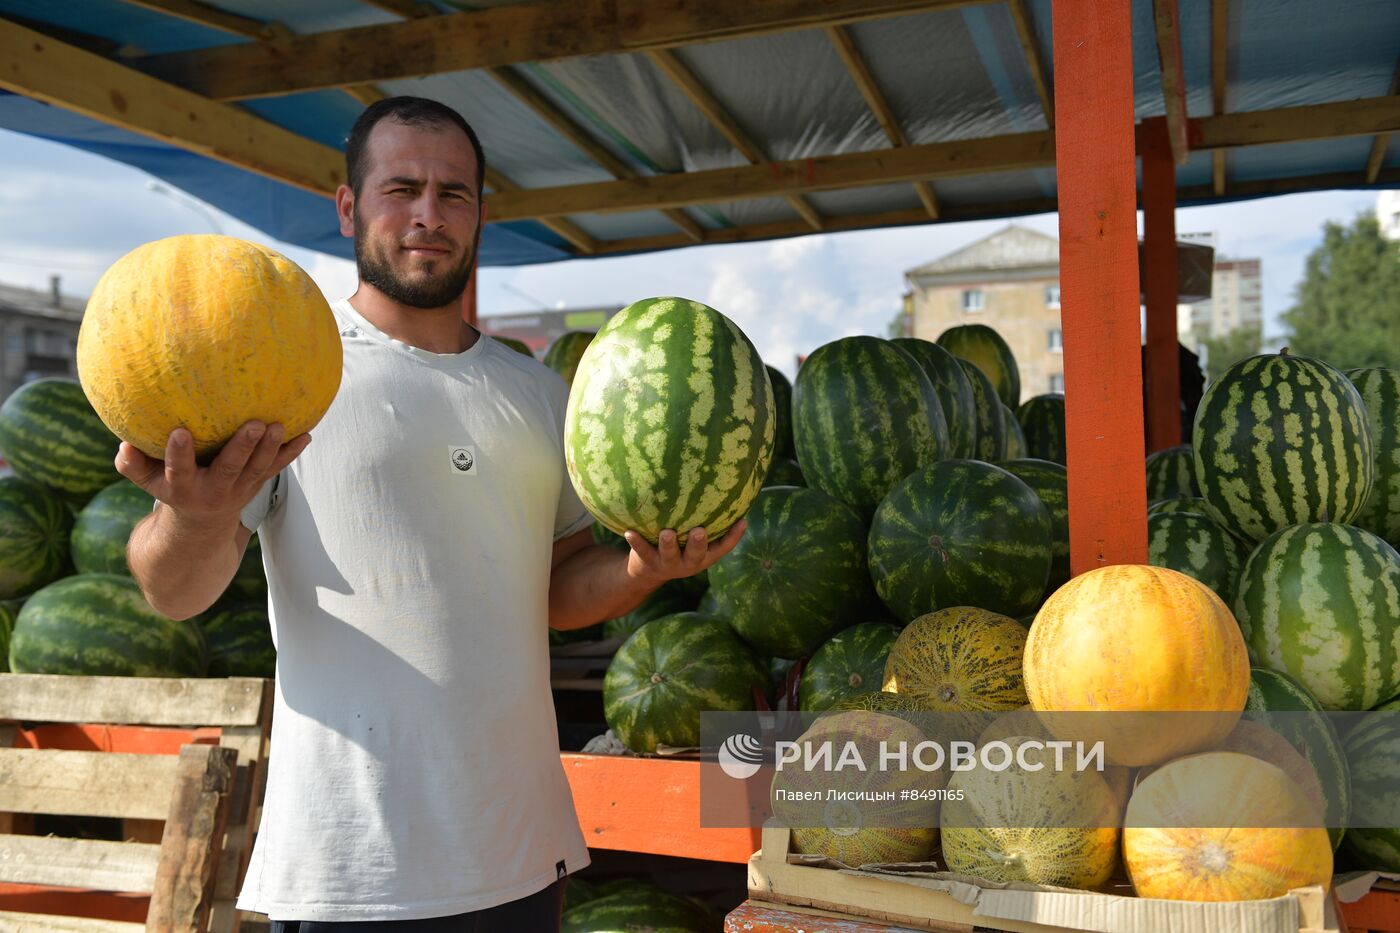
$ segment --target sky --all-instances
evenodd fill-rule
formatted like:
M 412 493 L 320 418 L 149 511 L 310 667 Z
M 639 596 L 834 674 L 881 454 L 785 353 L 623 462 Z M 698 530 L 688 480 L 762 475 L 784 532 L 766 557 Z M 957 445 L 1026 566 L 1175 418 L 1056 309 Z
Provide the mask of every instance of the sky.
M 857 334 L 885 335 L 906 287 L 902 273 L 1000 230 L 1009 221 L 980 221 L 817 235 L 759 243 L 701 246 L 645 255 L 481 270 L 478 304 L 482 316 L 552 308 L 619 307 L 650 296 L 677 295 L 701 301 L 726 314 L 746 332 L 765 360 L 792 376 L 797 356 L 839 337 Z M 306 270 L 332 301 L 353 293 L 356 277 L 352 262 L 284 244 L 179 191 L 151 189 L 152 177 L 134 168 L 58 144 L 0 129 L 0 283 L 47 289 L 50 275 L 61 275 L 64 293 L 85 297 L 109 264 L 144 242 L 181 233 L 224 232 L 279 249 Z M 1291 305 L 1308 253 L 1320 243 L 1324 221 L 1350 222 L 1359 212 L 1374 210 L 1375 191 L 1331 191 L 1178 210 L 1177 233 L 1215 232 L 1219 255 L 1262 259 L 1265 340 L 1282 334 L 1278 316 Z M 1055 214 L 1019 218 L 1013 222 L 1057 236 Z

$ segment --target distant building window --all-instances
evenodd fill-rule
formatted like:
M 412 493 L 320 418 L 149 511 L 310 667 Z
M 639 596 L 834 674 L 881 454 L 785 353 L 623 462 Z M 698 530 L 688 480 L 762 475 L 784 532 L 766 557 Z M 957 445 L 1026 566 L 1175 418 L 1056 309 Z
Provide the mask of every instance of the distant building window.
M 979 289 L 973 289 L 962 291 L 962 310 L 966 313 L 975 313 L 984 311 L 984 297 L 983 292 Z
M 1057 328 L 1048 331 L 1047 340 L 1047 348 L 1050 352 L 1057 353 L 1062 352 L 1062 331 Z
M 1051 374 L 1049 377 L 1049 386 L 1048 391 L 1052 393 L 1059 393 L 1063 394 L 1064 390 L 1064 378 L 1062 374 Z
M 1045 302 L 1047 307 L 1054 308 L 1059 308 L 1061 304 L 1060 287 L 1058 283 L 1051 285 L 1047 285 L 1045 289 Z

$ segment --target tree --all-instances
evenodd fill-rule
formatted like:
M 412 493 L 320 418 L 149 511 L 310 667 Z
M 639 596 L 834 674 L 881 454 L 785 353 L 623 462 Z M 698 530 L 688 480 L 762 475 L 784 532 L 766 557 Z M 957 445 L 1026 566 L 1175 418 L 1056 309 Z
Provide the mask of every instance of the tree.
M 1341 369 L 1400 365 L 1400 245 L 1382 238 L 1375 215 L 1365 212 L 1349 226 L 1328 222 L 1324 228 L 1323 243 L 1309 255 L 1304 279 L 1297 288 L 1295 305 L 1282 316 L 1293 334 L 1288 344 L 1291 354 L 1319 358 Z
M 1218 338 L 1206 338 L 1201 342 L 1206 350 L 1206 374 L 1208 382 L 1214 382 L 1231 366 L 1239 361 L 1259 353 L 1262 341 L 1261 329 L 1257 327 L 1241 327 Z

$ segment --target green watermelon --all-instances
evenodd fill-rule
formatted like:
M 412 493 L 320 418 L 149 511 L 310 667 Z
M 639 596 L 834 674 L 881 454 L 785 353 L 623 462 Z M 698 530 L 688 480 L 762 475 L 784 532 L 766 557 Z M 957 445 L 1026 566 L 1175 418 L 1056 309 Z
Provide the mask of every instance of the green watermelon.
M 623 536 L 609 529 L 600 523 L 596 522 L 591 526 L 593 539 L 596 544 L 600 544 L 624 551 L 631 551 L 630 547 Z
M 1176 498 L 1163 499 L 1149 505 L 1148 516 L 1163 514 L 1185 513 L 1210 516 L 1204 499 L 1189 497 L 1178 497 Z
M 1051 528 L 1051 567 L 1042 602 L 1067 582 L 1071 578 L 1067 468 L 1060 464 L 1048 461 L 1029 458 L 1003 461 L 996 464 L 1027 484 L 1036 494 L 1049 513 Z
M 1400 872 L 1400 821 L 1393 819 L 1400 810 L 1400 718 L 1400 706 L 1389 704 L 1387 708 L 1364 718 L 1347 736 L 1345 749 L 1351 777 L 1351 824 L 1346 833 L 1344 845 L 1357 864 L 1369 870 Z
M 658 745 L 689 747 L 699 745 L 700 712 L 752 710 L 754 689 L 766 694 L 770 684 L 768 665 L 748 647 L 726 622 L 692 613 L 681 613 L 660 618 L 644 625 L 619 647 L 604 677 L 603 696 L 605 720 L 616 736 L 632 751 L 654 753 Z
M 498 335 L 491 335 L 494 340 L 523 355 L 534 358 L 534 353 L 524 342 L 518 339 L 506 336 Z
M 10 644 L 10 669 L 17 673 L 167 677 L 203 677 L 208 663 L 207 645 L 199 625 L 193 620 L 176 621 L 165 618 L 150 607 L 133 579 L 119 575 L 93 574 L 69 576 L 40 590 L 25 603 L 18 616 Z
M 988 377 L 997 396 L 1003 404 L 1014 410 L 1021 404 L 1021 387 L 1018 365 L 1006 341 L 992 328 L 981 324 L 960 325 L 949 329 L 938 338 L 937 343 L 954 355 L 973 364 Z
M 564 630 L 549 628 L 548 633 L 548 641 L 551 646 L 555 646 L 601 640 L 605 634 L 605 623 L 598 623 L 581 628 Z
M 572 331 L 559 336 L 547 347 L 542 359 L 543 363 L 561 376 L 568 385 L 572 386 L 583 355 L 595 337 L 594 332 Z
M 941 403 L 927 377 L 912 357 L 888 341 L 866 336 L 843 338 L 820 347 L 808 357 L 798 374 L 793 397 L 794 437 L 800 466 L 809 485 L 854 508 L 866 520 L 889 490 L 912 471 L 945 458 L 950 447 Z
M 890 624 L 870 622 L 858 624 L 837 633 L 812 654 L 804 669 L 799 688 L 799 708 L 804 711 L 819 712 L 826 710 L 842 699 L 870 692 L 882 683 L 885 664 L 890 650 L 899 634 L 899 627 Z
M 1315 523 L 1289 527 L 1270 536 L 1250 555 L 1242 570 L 1233 612 L 1259 665 L 1286 673 L 1298 679 L 1326 710 L 1367 710 L 1400 690 L 1400 555 L 1377 535 L 1347 525 Z
M 628 637 L 646 623 L 666 615 L 696 610 L 698 597 L 687 587 L 673 580 L 661 586 L 634 609 L 623 616 L 605 621 L 601 630 L 604 637 Z
M 107 573 L 132 575 L 127 563 L 126 548 L 132 532 L 137 523 L 151 514 L 155 498 L 127 479 L 122 479 L 98 493 L 80 512 L 72 530 L 71 545 L 73 563 L 79 573 Z
M 720 605 L 713 589 L 709 588 L 703 593 L 695 610 L 697 613 L 714 618 L 721 619 L 725 618 L 723 609 Z
M 773 394 L 775 419 L 775 463 L 779 458 L 792 460 L 796 455 L 793 439 L 792 412 L 792 384 L 782 372 L 769 365 L 765 365 Z
M 860 620 L 874 602 L 866 556 L 867 527 L 855 512 L 814 488 L 772 487 L 762 490 L 747 515 L 748 528 L 736 547 L 711 567 L 711 586 L 723 616 L 740 636 L 763 655 L 797 659 L 811 654 L 836 632 Z
M 1050 393 L 1036 396 L 1021 404 L 1016 410 L 1016 418 L 1023 431 L 1026 442 L 1027 457 L 1063 464 L 1067 464 L 1067 449 L 1064 395 L 1059 393 Z
M 1315 698 L 1295 679 L 1276 671 L 1257 667 L 1251 669 L 1251 679 L 1245 707 L 1245 713 L 1314 713 L 1318 715 L 1299 716 L 1259 717 L 1259 721 L 1278 732 L 1306 758 L 1317 773 L 1327 804 L 1326 811 L 1327 825 L 1335 850 L 1343 837 L 1350 804 L 1351 784 L 1347 759 L 1337 730 Z
M 567 912 L 572 909 L 597 898 L 596 888 L 584 879 L 571 875 L 566 882 L 562 908 L 563 912 Z
M 559 933 L 672 933 L 709 933 L 713 924 L 709 913 L 702 905 L 691 899 L 659 890 L 627 890 L 597 898 L 564 912 Z
M 770 467 L 763 484 L 764 488 L 774 486 L 806 486 L 806 482 L 796 461 L 780 457 L 775 457 Z
M 608 320 L 580 362 L 568 403 L 565 427 L 565 453 L 569 474 L 582 502 L 596 518 L 618 534 L 631 528 L 654 544 L 663 528 L 677 530 L 683 543 L 690 528 L 705 527 L 711 541 L 716 540 L 746 513 L 768 472 L 776 429 L 772 392 L 762 363 L 747 337 L 722 314 L 700 303 L 676 298 L 654 298 L 635 302 Z
M 976 442 L 976 405 L 972 385 L 955 356 L 937 344 L 918 338 L 896 338 L 890 342 L 911 355 L 920 366 L 930 381 L 942 407 L 949 436 L 949 457 L 963 459 L 974 458 Z
M 1004 459 L 1021 459 L 1029 456 L 1027 442 L 1023 431 L 1013 411 L 1004 405 L 1002 405 L 1003 420 L 1007 442 Z
M 0 601 L 0 671 L 8 671 L 9 645 L 15 622 L 22 604 L 17 600 Z
M 276 670 L 276 650 L 272 640 L 268 611 L 265 602 L 209 612 L 196 618 L 205 635 L 209 653 L 208 677 L 253 677 L 274 678 Z
M 1213 516 L 1238 537 L 1257 542 L 1286 527 L 1315 522 L 1349 523 L 1359 514 L 1374 484 L 1376 461 L 1367 412 L 1358 391 L 1342 373 L 1325 363 L 1285 353 L 1259 356 L 1237 363 L 1210 386 L 1197 409 L 1193 432 L 1196 478 Z
M 869 563 L 876 590 L 889 608 L 905 622 L 942 608 L 967 606 L 1018 617 L 1038 607 L 1047 585 L 1053 555 L 1050 513 L 1032 488 L 1012 474 L 987 462 L 952 460 L 918 471 L 893 489 L 877 510 L 869 533 Z
M 1372 489 L 1353 523 L 1384 538 L 1393 546 L 1400 549 L 1400 369 L 1371 368 L 1348 371 L 1347 375 L 1358 391 L 1367 412 L 1375 457 L 1375 479 Z
M 977 439 L 974 458 L 988 463 L 1006 459 L 1007 448 L 1006 425 L 1002 413 L 1002 406 L 997 398 L 991 382 L 976 366 L 965 360 L 958 360 L 973 387 L 977 428 Z
M 1200 493 L 1196 480 L 1193 451 L 1191 445 L 1186 444 L 1158 451 L 1147 457 L 1146 464 L 1147 486 L 1147 499 L 1150 505 L 1164 500 L 1180 498 L 1200 498 Z
M 215 603 L 215 608 L 227 608 L 250 603 L 259 603 L 266 606 L 268 599 L 268 591 L 259 538 L 255 533 L 249 540 L 234 577 L 224 592 Z
M 120 441 L 101 421 L 76 381 L 58 378 L 45 378 L 28 383 L 13 392 L 0 407 L 0 450 L 17 476 L 45 485 L 71 500 L 85 502 L 99 491 L 119 479 L 114 463 Z
M 61 577 L 70 571 L 69 542 L 74 519 L 65 502 L 50 489 L 28 480 L 11 476 L 0 478 L 0 598 L 7 599 L 27 595 Z
M 1249 554 L 1249 549 L 1212 519 L 1204 515 L 1178 512 L 1150 515 L 1148 521 L 1148 564 L 1181 572 L 1197 580 L 1213 590 L 1229 606 L 1233 601 L 1240 572 Z

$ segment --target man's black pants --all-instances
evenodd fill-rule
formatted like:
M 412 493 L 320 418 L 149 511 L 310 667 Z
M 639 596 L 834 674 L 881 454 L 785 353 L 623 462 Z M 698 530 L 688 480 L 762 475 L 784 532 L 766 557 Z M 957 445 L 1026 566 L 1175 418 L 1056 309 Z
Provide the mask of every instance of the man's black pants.
M 561 879 L 540 892 L 512 902 L 483 910 L 431 919 L 358 922 L 286 921 L 272 920 L 270 933 L 368 933 L 372 930 L 376 933 L 492 933 L 558 933 L 564 892 L 567 879 Z

